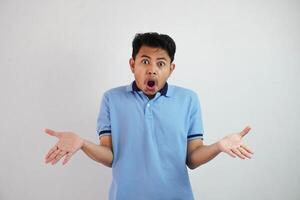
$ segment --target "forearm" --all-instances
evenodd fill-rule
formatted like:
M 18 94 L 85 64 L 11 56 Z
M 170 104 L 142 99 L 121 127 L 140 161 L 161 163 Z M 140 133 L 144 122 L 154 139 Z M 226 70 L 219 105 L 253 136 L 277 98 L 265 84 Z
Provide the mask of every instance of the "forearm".
M 188 157 L 188 164 L 189 168 L 194 169 L 201 165 L 206 163 L 214 158 L 221 152 L 218 147 L 217 143 L 213 143 L 215 144 L 208 145 L 204 145 L 200 146 L 193 151 L 192 151 Z
M 98 145 L 93 143 L 86 140 L 84 140 L 84 142 L 81 148 L 84 153 L 92 159 L 106 166 L 111 167 L 112 165 L 113 157 L 113 153 L 111 149 L 107 147 Z

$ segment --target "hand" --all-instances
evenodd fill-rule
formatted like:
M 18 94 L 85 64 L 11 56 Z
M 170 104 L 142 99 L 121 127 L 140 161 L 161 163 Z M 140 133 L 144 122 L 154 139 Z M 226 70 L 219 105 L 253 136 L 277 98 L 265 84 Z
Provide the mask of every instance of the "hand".
M 75 153 L 82 147 L 84 140 L 77 135 L 77 134 L 70 132 L 57 132 L 53 130 L 49 129 L 45 129 L 44 131 L 48 134 L 52 136 L 57 137 L 59 140 L 56 145 L 52 148 L 50 150 L 45 157 L 45 162 L 46 164 L 50 162 L 52 163 L 52 165 L 56 164 L 59 160 L 65 156 L 65 157 L 62 164 L 66 164 Z
M 241 140 L 251 129 L 248 125 L 244 130 L 239 133 L 232 134 L 227 136 L 222 139 L 217 143 L 218 147 L 221 152 L 224 152 L 235 158 L 237 156 L 242 159 L 249 158 L 251 158 L 251 156 L 253 153 L 253 151 L 246 146 L 247 145 L 242 144 Z

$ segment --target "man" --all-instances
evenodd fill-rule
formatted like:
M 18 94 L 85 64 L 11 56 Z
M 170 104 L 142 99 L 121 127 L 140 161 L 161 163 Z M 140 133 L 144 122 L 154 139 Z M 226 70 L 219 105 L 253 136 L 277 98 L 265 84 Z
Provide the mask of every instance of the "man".
M 194 200 L 186 166 L 193 169 L 211 160 L 222 151 L 233 157 L 237 156 L 242 159 L 251 158 L 252 151 L 241 142 L 242 137 L 250 131 L 250 127 L 246 127 L 242 132 L 229 135 L 214 144 L 208 145 L 203 145 L 203 131 L 200 104 L 196 93 L 188 89 L 168 84 L 167 80 L 175 69 L 174 58 L 176 47 L 175 42 L 167 35 L 155 33 L 136 34 L 132 44 L 133 49 L 129 64 L 135 79 L 130 85 L 114 88 L 106 92 L 103 97 L 97 122 L 97 131 L 100 141 L 100 145 L 94 144 L 71 132 L 56 132 L 49 129 L 44 130 L 48 134 L 59 138 L 58 142 L 46 155 L 46 162 L 54 164 L 64 157 L 63 164 L 67 163 L 70 158 L 80 149 L 87 155 L 94 160 L 112 168 L 112 182 L 109 196 L 111 200 L 158 199 L 166 200 L 171 199 Z

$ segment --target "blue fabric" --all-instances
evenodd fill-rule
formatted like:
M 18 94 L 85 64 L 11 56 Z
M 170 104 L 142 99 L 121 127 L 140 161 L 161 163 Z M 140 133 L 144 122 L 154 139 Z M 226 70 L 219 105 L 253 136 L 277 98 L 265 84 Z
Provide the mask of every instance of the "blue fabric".
M 154 98 L 150 100 L 136 86 L 134 82 L 128 86 L 124 86 L 112 89 L 104 93 L 97 122 L 97 132 L 100 136 L 107 135 L 111 135 L 113 147 L 112 182 L 110 189 L 109 200 L 154 200 L 159 199 L 166 200 L 170 199 L 185 200 L 193 200 L 193 196 L 186 165 L 187 144 L 189 140 L 196 139 L 202 139 L 203 135 L 203 131 L 200 104 L 196 93 L 190 90 L 176 86 L 166 84 L 162 91 L 157 92 Z

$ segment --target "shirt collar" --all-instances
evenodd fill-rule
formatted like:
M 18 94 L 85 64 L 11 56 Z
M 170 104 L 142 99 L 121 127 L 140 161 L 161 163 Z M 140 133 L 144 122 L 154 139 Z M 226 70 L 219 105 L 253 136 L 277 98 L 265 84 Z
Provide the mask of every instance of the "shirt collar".
M 138 92 L 141 91 L 138 87 L 136 83 L 136 81 L 133 81 L 128 87 L 128 91 L 132 91 L 130 92 L 134 91 Z M 168 89 L 168 83 L 166 82 L 163 88 L 157 92 L 160 92 L 160 94 L 165 96 L 169 96 Z

